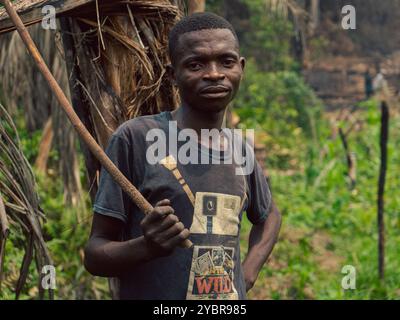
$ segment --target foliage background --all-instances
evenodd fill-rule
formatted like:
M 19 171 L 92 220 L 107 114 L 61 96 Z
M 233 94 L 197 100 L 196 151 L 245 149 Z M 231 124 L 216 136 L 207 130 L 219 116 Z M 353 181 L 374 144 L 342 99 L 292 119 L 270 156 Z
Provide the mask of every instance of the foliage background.
M 357 159 L 357 183 L 354 189 L 350 188 L 345 154 L 339 136 L 335 131 L 336 126 L 346 127 L 347 123 L 332 124 L 333 117 L 304 80 L 298 63 L 291 54 L 290 45 L 293 26 L 289 20 L 277 15 L 267 15 L 263 0 L 233 1 L 245 8 L 245 24 L 235 25 L 240 38 L 242 54 L 248 57 L 244 81 L 232 107 L 242 120 L 239 126 L 256 129 L 257 139 L 267 150 L 266 166 L 274 198 L 283 216 L 283 223 L 279 240 L 267 264 L 263 267 L 256 284 L 248 297 L 255 299 L 398 299 L 400 295 L 400 283 L 398 245 L 400 239 L 399 198 L 397 194 L 399 189 L 400 151 L 396 146 L 400 136 L 400 124 L 397 113 L 393 113 L 390 123 L 390 135 L 388 149 L 388 165 L 385 200 L 386 244 L 386 277 L 384 283 L 378 280 L 376 197 L 379 163 L 379 141 L 380 119 L 379 101 L 373 99 L 360 102 L 356 107 L 356 113 L 361 125 L 349 135 L 348 142 Z M 90 231 L 91 210 L 89 197 L 86 191 L 82 206 L 73 208 L 63 207 L 62 182 L 57 173 L 56 164 L 61 155 L 52 149 L 48 174 L 44 176 L 36 172 L 42 210 L 48 215 L 44 226 L 45 236 L 57 270 L 56 299 L 110 299 L 106 279 L 91 276 L 83 268 L 83 249 Z M 5 266 L 6 277 L 2 284 L 0 299 L 14 299 L 13 291 L 22 259 L 21 239 L 12 234 L 7 246 Z M 25 130 L 22 104 L 21 113 L 16 119 L 25 154 L 33 165 L 36 158 L 41 131 L 30 134 Z M 342 267 L 346 265 L 353 265 L 357 271 L 357 288 L 353 290 L 342 290 Z M 32 269 L 21 299 L 34 299 L 37 295 L 38 274 Z M 224 1 L 208 0 L 207 10 L 222 14 L 227 13 Z M 242 225 L 241 244 L 243 257 L 247 249 L 247 239 L 251 226 L 246 218 Z M 85 172 L 81 158 L 81 177 L 84 184 Z M 326 43 L 320 37 L 319 43 Z

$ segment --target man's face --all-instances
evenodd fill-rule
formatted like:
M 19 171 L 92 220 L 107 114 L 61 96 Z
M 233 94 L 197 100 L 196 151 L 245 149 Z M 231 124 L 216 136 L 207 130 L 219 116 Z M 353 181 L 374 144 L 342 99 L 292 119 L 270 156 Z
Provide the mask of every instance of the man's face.
M 207 29 L 185 33 L 179 37 L 179 41 L 178 48 L 172 68 L 172 76 L 179 90 L 182 101 L 185 105 L 198 110 L 210 112 L 219 112 L 225 109 L 228 104 L 234 97 L 238 89 L 243 72 L 245 62 L 244 58 L 239 56 L 239 50 L 237 42 L 232 32 L 228 29 Z

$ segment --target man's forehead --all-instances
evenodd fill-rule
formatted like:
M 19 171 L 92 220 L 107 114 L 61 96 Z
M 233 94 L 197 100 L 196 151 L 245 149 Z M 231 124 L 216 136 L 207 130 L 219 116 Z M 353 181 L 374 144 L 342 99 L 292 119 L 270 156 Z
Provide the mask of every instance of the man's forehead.
M 197 52 L 206 53 L 202 51 L 213 49 L 213 51 L 218 49 L 221 50 L 225 50 L 238 51 L 238 43 L 235 37 L 232 32 L 228 29 L 202 29 L 204 30 L 193 31 L 182 34 L 179 38 L 179 50 L 182 53 L 193 53 Z

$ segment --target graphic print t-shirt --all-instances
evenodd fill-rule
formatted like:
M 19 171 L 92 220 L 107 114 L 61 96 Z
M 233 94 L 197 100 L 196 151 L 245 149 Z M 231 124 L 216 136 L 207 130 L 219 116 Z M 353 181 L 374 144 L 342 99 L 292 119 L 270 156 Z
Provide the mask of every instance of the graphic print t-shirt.
M 134 267 L 120 277 L 120 299 L 246 299 L 245 284 L 241 266 L 239 240 L 242 213 L 246 212 L 249 219 L 253 224 L 259 224 L 264 222 L 270 210 L 271 198 L 269 187 L 260 167 L 253 157 L 254 169 L 251 173 L 244 175 L 237 174 L 239 166 L 219 153 L 215 154 L 196 142 L 199 162 L 206 154 L 209 159 L 208 163 L 195 164 L 191 163 L 183 164 L 176 160 L 177 154 L 170 154 L 168 149 L 165 157 L 159 163 L 151 164 L 146 160 L 146 153 L 154 141 L 146 141 L 146 133 L 152 129 L 161 129 L 165 134 L 169 146 L 169 122 L 173 120 L 169 111 L 156 115 L 140 117 L 127 121 L 117 129 L 110 139 L 106 152 L 111 159 L 152 205 L 165 198 L 169 199 L 179 219 L 190 231 L 190 240 L 195 244 L 192 249 L 176 248 L 172 254 L 166 257 L 161 257 Z M 114 181 L 106 170 L 102 169 L 99 186 L 94 205 L 94 212 L 119 219 L 125 224 L 122 241 L 142 236 L 140 222 L 144 215 Z M 177 143 L 178 150 L 187 144 L 189 140 Z

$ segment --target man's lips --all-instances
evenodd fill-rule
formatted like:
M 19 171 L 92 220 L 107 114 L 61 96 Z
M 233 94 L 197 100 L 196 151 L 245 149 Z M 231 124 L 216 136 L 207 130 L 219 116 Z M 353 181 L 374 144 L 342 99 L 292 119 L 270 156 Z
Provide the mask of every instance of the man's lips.
M 228 95 L 230 91 L 230 89 L 229 88 L 224 86 L 219 85 L 217 86 L 209 86 L 205 88 L 200 91 L 200 95 L 207 98 L 222 98 Z
M 217 93 L 229 91 L 231 90 L 228 87 L 220 85 L 216 85 L 218 86 L 209 86 L 205 88 L 203 88 L 200 92 L 201 94 L 206 93 Z

